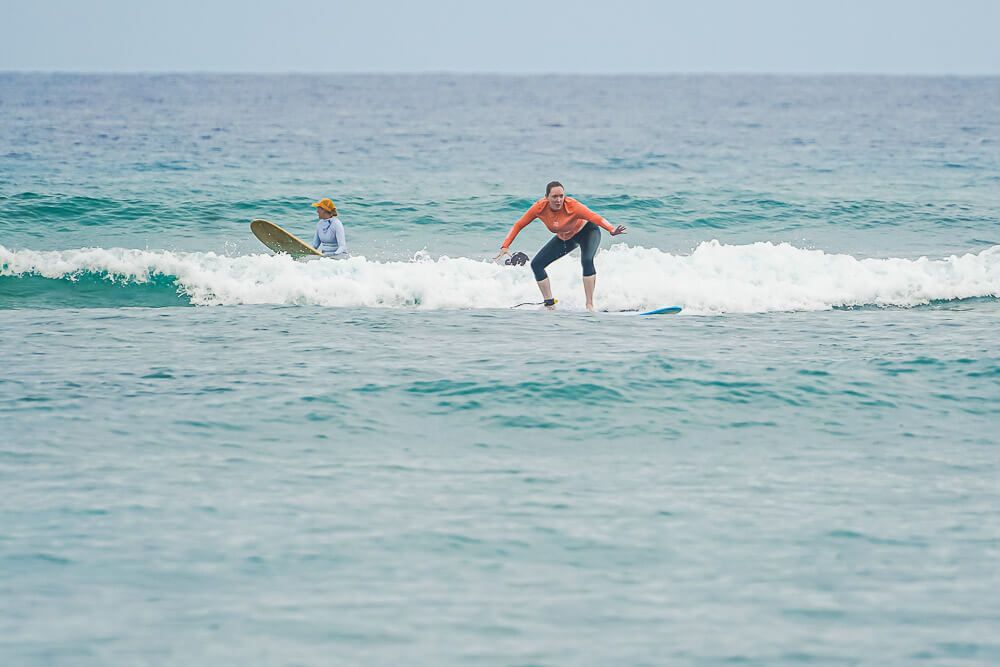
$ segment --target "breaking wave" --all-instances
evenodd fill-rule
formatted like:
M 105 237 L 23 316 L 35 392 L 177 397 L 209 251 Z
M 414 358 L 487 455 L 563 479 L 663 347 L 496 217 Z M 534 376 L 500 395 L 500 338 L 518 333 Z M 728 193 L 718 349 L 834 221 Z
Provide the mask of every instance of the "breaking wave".
M 416 255 L 409 261 L 374 261 L 366 259 L 295 261 L 286 256 L 256 255 L 228 256 L 218 254 L 102 248 L 51 251 L 11 250 L 0 245 L 0 307 L 170 306 L 175 305 L 304 304 L 323 306 L 441 309 L 491 309 L 539 299 L 529 268 L 499 266 L 485 259 Z M 709 240 L 689 254 L 672 254 L 656 249 L 618 244 L 598 254 L 597 307 L 620 311 L 681 304 L 691 314 L 811 311 L 864 306 L 914 307 L 936 301 L 1000 296 L 1000 245 L 979 252 L 943 258 L 859 258 L 767 242 L 732 246 Z M 569 310 L 583 306 L 579 261 L 571 256 L 550 266 L 555 295 Z

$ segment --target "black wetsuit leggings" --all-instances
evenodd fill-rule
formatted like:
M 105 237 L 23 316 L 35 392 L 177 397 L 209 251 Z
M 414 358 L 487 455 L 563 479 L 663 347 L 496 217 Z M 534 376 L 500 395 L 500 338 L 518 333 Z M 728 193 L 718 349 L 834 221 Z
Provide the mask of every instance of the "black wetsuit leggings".
M 553 262 L 567 254 L 579 246 L 581 250 L 581 260 L 584 277 L 596 275 L 596 269 L 593 261 L 600 244 L 601 236 L 600 228 L 592 222 L 587 222 L 585 226 L 571 238 L 564 241 L 555 236 L 542 247 L 531 262 L 531 267 L 537 281 L 541 281 L 547 278 L 546 267 Z

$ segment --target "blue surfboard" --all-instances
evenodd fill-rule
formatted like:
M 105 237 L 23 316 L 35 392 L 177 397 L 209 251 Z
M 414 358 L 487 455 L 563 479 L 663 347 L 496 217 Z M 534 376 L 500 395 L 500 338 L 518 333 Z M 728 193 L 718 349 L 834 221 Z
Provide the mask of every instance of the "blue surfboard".
M 641 312 L 639 314 L 640 316 L 659 315 L 670 315 L 680 313 L 682 309 L 681 307 L 674 306 L 672 307 L 665 307 L 647 311 Z

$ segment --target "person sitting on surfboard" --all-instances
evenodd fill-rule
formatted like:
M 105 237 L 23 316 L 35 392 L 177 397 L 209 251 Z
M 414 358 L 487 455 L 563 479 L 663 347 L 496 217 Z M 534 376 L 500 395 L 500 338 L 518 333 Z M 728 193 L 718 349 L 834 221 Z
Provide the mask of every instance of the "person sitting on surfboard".
M 565 196 L 564 185 L 554 180 L 546 186 L 546 197 L 539 200 L 513 225 L 494 261 L 509 254 L 509 247 L 521 230 L 537 218 L 542 220 L 546 227 L 556 235 L 540 249 L 530 264 L 547 308 L 553 309 L 556 302 L 552 295 L 550 282 L 545 269 L 551 263 L 579 247 L 581 251 L 581 260 L 583 271 L 583 283 L 587 309 L 593 311 L 593 296 L 596 283 L 596 269 L 593 261 L 601 240 L 600 227 L 605 228 L 613 237 L 625 233 L 627 228 L 621 224 L 616 227 L 575 199 Z
M 311 205 L 316 208 L 318 217 L 317 227 L 312 246 L 321 252 L 327 257 L 340 258 L 347 258 L 345 231 L 344 227 L 338 216 L 337 208 L 329 198 L 324 198 Z

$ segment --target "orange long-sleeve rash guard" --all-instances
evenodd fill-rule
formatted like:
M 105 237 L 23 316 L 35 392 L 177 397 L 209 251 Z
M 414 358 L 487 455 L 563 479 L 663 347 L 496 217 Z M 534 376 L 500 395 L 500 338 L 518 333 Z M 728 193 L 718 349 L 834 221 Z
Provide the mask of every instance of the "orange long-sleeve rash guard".
M 549 207 L 547 198 L 542 198 L 529 208 L 527 212 L 514 224 L 501 247 L 508 248 L 522 229 L 536 219 L 541 219 L 547 228 L 562 240 L 567 240 L 579 232 L 588 221 L 592 222 L 609 231 L 613 231 L 614 227 L 600 216 L 575 199 L 566 196 L 562 209 L 555 211 Z

